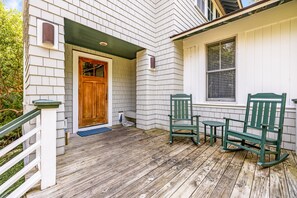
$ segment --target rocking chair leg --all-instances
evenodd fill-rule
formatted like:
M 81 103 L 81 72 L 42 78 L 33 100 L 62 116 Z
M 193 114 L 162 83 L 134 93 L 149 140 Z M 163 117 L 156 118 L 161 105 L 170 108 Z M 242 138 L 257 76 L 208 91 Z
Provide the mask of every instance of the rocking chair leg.
M 265 145 L 261 146 L 260 154 L 260 158 L 259 162 L 261 163 L 265 163 L 265 146 L 263 146 Z
M 245 140 L 242 140 L 241 143 L 242 146 L 246 145 L 245 144 Z
M 170 138 L 169 143 L 172 144 L 173 142 L 172 129 L 170 129 Z
M 227 143 L 228 135 L 226 132 L 224 137 L 223 144 L 223 149 L 226 150 L 227 150 Z

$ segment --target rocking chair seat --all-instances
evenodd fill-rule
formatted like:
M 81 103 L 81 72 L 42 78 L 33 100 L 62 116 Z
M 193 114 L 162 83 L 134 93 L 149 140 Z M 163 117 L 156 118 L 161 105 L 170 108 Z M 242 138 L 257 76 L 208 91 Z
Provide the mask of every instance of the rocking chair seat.
M 250 141 L 260 144 L 262 139 L 262 136 L 258 135 L 245 132 L 244 134 L 244 132 L 240 132 L 232 130 L 229 129 L 228 131 L 228 135 L 231 136 L 235 137 L 249 141 Z M 275 145 L 277 144 L 277 140 L 270 138 L 266 138 L 266 143 L 268 144 Z
M 172 127 L 173 129 L 188 130 L 196 130 L 197 128 L 197 126 L 196 125 L 186 124 L 173 124 Z

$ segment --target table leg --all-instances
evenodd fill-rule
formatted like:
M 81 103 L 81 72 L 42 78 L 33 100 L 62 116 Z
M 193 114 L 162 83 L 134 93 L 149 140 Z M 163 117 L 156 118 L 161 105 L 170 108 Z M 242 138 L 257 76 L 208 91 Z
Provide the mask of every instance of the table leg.
M 214 142 L 216 142 L 217 136 L 217 127 L 214 127 Z
M 210 145 L 213 146 L 213 127 L 211 125 L 210 130 Z
M 204 142 L 206 142 L 206 125 L 204 125 Z
M 221 146 L 223 146 L 223 142 L 224 138 L 223 139 L 224 135 L 224 126 L 222 126 L 222 133 L 221 138 L 222 136 Z

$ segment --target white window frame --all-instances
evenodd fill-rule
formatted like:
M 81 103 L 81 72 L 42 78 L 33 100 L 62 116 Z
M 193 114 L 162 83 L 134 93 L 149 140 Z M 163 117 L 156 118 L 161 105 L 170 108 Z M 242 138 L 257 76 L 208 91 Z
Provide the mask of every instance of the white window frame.
M 236 81 L 237 73 L 237 65 L 236 67 L 237 61 L 237 39 L 234 35 L 234 37 L 230 37 L 226 39 L 224 39 L 214 42 L 206 44 L 205 49 L 206 47 L 206 70 L 205 68 L 206 74 L 206 101 L 212 102 L 236 102 L 237 84 L 237 79 Z M 234 70 L 235 72 L 235 83 L 234 88 L 235 86 L 234 94 L 234 98 L 209 98 L 208 95 L 208 74 L 210 73 L 219 72 L 232 71 Z M 235 55 L 234 59 L 235 61 L 234 68 L 221 69 L 221 55 L 219 58 L 220 58 L 220 69 L 208 71 L 208 47 L 212 45 L 220 43 L 220 44 L 225 41 L 231 41 L 229 40 L 234 40 L 235 44 Z

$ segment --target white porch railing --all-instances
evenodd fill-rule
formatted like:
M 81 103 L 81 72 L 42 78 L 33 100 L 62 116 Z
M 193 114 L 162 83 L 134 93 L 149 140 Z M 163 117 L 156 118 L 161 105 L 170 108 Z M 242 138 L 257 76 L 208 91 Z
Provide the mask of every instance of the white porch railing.
M 32 119 L 36 118 L 36 127 L 13 142 L 0 150 L 0 157 L 4 156 L 18 146 L 31 138 L 35 136 L 36 142 L 31 145 L 9 161 L 0 167 L 0 176 L 26 157 L 35 152 L 37 157 L 24 166 L 20 171 L 13 175 L 4 183 L 0 187 L 0 196 L 16 182 L 36 167 L 37 171 L 20 186 L 8 195 L 8 197 L 20 197 L 24 194 L 40 181 L 42 189 L 55 185 L 56 181 L 56 110 L 60 104 L 59 102 L 44 100 L 39 100 L 34 102 L 34 104 L 37 108 L 25 114 L 4 126 L 0 128 L 0 138 L 6 134 L 21 126 Z

